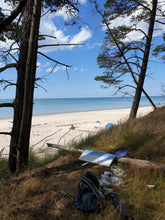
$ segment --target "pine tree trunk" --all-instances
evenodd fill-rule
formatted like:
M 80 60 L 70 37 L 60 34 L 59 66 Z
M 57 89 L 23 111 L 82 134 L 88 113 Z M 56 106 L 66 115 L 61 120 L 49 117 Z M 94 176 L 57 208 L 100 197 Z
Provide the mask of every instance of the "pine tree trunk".
M 19 137 L 17 151 L 17 164 L 16 171 L 18 172 L 26 167 L 28 164 L 29 143 L 30 137 L 31 125 L 33 106 L 33 99 L 34 89 L 36 70 L 37 55 L 38 43 L 38 37 L 40 20 L 41 12 L 41 0 L 34 0 L 33 15 L 32 14 L 31 28 L 29 40 L 28 53 L 26 65 L 26 67 L 24 89 L 23 112 L 21 122 Z
M 28 159 L 29 145 L 31 125 L 32 114 L 33 104 L 33 96 L 35 79 L 36 67 L 37 54 L 38 42 L 38 33 L 40 20 L 41 6 L 41 0 L 35 0 L 36 5 L 37 9 L 33 11 L 34 0 L 28 0 L 25 9 L 23 16 L 22 27 L 20 38 L 21 39 L 20 48 L 19 63 L 17 73 L 17 82 L 15 102 L 14 109 L 14 115 L 12 133 L 10 144 L 9 163 L 9 170 L 12 172 L 19 171 L 28 165 Z M 34 17 L 32 22 L 32 14 L 35 13 Z
M 31 22 L 32 16 L 32 9 L 33 5 L 31 1 L 28 0 L 25 8 L 24 9 L 22 24 L 22 27 L 20 35 L 20 50 L 18 66 L 17 73 L 17 80 L 16 93 L 14 105 L 14 112 L 13 123 L 12 134 L 10 143 L 9 162 L 9 168 L 10 172 L 14 172 L 16 171 L 17 157 L 17 149 L 19 137 L 21 121 L 22 119 L 23 106 L 24 92 L 24 85 L 26 68 L 26 64 L 28 49 L 28 41 L 30 33 Z
M 145 48 L 143 59 L 143 61 L 141 71 L 139 75 L 139 79 L 138 81 L 132 106 L 129 118 L 135 118 L 137 113 L 141 97 L 141 95 L 143 88 L 145 78 L 146 74 L 148 61 L 149 57 L 150 50 L 152 38 L 154 27 L 154 23 L 156 14 L 157 4 L 157 0 L 153 0 L 152 5 L 152 10 L 149 25 L 148 33 Z

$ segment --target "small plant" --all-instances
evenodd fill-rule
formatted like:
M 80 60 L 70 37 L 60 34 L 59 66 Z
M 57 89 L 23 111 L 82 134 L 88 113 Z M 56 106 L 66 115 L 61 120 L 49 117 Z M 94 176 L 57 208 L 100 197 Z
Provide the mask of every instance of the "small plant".
M 0 179 L 6 176 L 8 172 L 8 160 L 5 158 L 0 158 Z

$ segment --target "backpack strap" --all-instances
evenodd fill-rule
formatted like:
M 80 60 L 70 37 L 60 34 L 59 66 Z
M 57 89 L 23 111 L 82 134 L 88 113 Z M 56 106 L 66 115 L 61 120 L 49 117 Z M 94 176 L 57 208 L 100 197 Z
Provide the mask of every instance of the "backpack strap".
M 99 193 L 100 195 L 99 190 L 91 180 L 85 176 L 83 176 L 81 180 L 91 188 L 92 192 L 96 195 L 97 199 L 99 198 Z

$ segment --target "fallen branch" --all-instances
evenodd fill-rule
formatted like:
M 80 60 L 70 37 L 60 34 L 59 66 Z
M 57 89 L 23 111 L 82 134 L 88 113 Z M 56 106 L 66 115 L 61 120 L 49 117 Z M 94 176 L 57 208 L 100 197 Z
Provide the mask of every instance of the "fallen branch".
M 120 163 L 133 165 L 134 166 L 141 168 L 145 168 L 160 169 L 165 169 L 165 164 L 151 162 L 146 160 L 137 159 L 133 159 L 124 157 L 115 157 L 115 160 Z M 84 151 L 84 150 L 66 146 L 55 144 L 47 143 L 48 147 L 57 148 L 72 152 L 76 152 L 83 153 Z
M 83 153 L 84 150 L 80 149 L 78 149 L 71 147 L 61 145 L 57 144 L 55 144 L 47 143 L 48 147 L 54 148 L 58 148 L 64 150 L 72 152 L 78 152 Z
M 54 132 L 51 134 L 45 137 L 38 142 L 31 146 L 33 147 L 37 145 L 46 139 L 54 135 L 62 129 L 60 129 L 58 130 L 55 132 Z
M 158 163 L 152 162 L 145 160 L 138 159 L 134 159 L 123 157 L 116 157 L 117 162 L 122 163 L 129 164 L 135 166 L 137 166 L 141 168 L 146 168 L 161 169 L 165 169 L 165 164 Z

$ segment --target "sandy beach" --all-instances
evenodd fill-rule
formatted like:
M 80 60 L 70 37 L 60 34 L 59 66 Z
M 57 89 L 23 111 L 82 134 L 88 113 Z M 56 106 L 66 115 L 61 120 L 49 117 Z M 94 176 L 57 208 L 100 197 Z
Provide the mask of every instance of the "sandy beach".
M 94 134 L 100 130 L 105 128 L 106 124 L 109 123 L 115 124 L 124 122 L 128 117 L 131 109 L 119 109 L 115 110 L 95 111 L 85 112 L 81 112 L 49 115 L 33 116 L 32 120 L 32 124 L 30 142 L 30 147 L 33 147 L 33 151 L 40 152 L 47 148 L 47 143 L 51 143 L 64 145 L 68 145 L 81 140 L 81 139 L 86 137 L 91 134 Z M 3 155 L 6 156 L 10 153 L 9 152 L 10 136 L 6 135 L 0 135 L 0 150 L 4 147 Z M 5 119 L 0 121 L 0 132 L 10 132 L 12 127 L 12 119 Z M 139 108 L 137 117 L 140 117 L 147 114 L 152 111 L 152 107 L 142 107 L 144 108 Z

